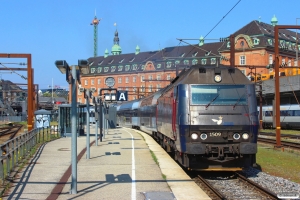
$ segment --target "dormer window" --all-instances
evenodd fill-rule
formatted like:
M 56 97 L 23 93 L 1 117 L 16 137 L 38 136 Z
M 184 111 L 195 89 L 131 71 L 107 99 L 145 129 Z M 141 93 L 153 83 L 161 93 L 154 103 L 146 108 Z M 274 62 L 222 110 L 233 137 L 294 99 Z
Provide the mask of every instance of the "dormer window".
M 94 61 L 90 63 L 89 62 L 89 66 L 92 66 L 94 63 Z
M 258 45 L 260 42 L 261 41 L 257 38 L 254 38 L 253 41 L 254 45 Z
M 172 62 L 168 61 L 167 64 L 167 68 L 170 68 L 172 66 Z
M 111 72 L 115 72 L 116 68 L 116 66 L 111 66 Z
M 192 57 L 195 57 L 198 53 L 199 52 L 194 52 L 192 55 Z
M 268 41 L 269 45 L 273 46 L 273 40 L 272 39 L 268 39 Z
M 109 71 L 109 67 L 104 67 L 104 72 L 108 72 Z
M 108 64 L 113 64 L 111 63 L 115 60 L 113 58 L 111 61 L 110 60 Z
M 184 53 L 180 56 L 183 57 L 185 56 L 185 53 Z
M 212 51 L 207 51 L 205 54 L 205 56 L 209 56 L 211 52 Z
M 98 65 L 101 65 L 103 63 L 103 59 L 101 62 L 98 62 Z
M 211 64 L 216 64 L 216 58 L 211 58 Z
M 228 41 L 227 44 L 227 48 L 230 48 L 230 41 Z
M 121 61 L 118 62 L 121 63 L 125 60 L 123 58 Z
M 133 64 L 132 69 L 133 70 L 137 70 L 137 64 Z
M 290 38 L 284 33 L 281 34 L 287 38 Z
M 118 71 L 122 71 L 123 70 L 123 66 L 121 65 L 118 66 Z
M 129 60 L 129 62 L 133 62 L 135 58 L 134 56 L 133 58 Z

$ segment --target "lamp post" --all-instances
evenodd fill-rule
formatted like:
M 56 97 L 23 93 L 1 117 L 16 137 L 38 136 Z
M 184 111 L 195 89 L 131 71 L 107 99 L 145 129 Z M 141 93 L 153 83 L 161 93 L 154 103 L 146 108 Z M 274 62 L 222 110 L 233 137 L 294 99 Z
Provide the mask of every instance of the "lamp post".
M 66 80 L 70 85 L 71 83 L 72 98 L 71 105 L 71 121 L 72 125 L 71 130 L 72 134 L 71 145 L 71 158 L 72 174 L 71 179 L 72 179 L 71 183 L 71 187 L 70 194 L 77 194 L 77 129 L 77 119 L 76 121 L 77 115 L 77 89 L 76 87 L 77 79 L 80 84 L 80 72 L 84 74 L 88 74 L 88 61 L 86 60 L 78 60 L 78 66 L 73 66 L 69 67 L 68 63 L 64 60 L 57 60 L 55 63 L 56 67 L 62 72 L 60 73 L 66 74 Z

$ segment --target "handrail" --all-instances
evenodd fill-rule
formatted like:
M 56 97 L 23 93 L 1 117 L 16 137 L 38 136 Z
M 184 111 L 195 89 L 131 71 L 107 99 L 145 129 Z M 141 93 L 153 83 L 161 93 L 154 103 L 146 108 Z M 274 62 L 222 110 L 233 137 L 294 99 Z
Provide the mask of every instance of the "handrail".
M 37 128 L 11 139 L 0 145 L 0 184 L 2 185 L 6 184 L 6 180 L 11 180 L 14 176 L 12 173 L 16 167 L 18 167 L 24 161 L 31 156 L 32 150 L 34 147 L 38 147 L 39 145 L 61 137 L 61 135 L 56 126 L 51 128 Z

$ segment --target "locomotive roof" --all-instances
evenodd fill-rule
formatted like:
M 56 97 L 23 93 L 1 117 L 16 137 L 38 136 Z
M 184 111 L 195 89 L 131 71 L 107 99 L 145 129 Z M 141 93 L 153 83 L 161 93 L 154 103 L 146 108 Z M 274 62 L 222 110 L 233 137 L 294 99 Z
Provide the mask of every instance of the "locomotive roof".
M 237 68 L 220 65 L 221 66 L 209 66 L 197 65 L 193 65 L 188 69 L 184 70 L 173 80 L 172 84 L 254 84 Z M 215 75 L 216 75 L 218 74 L 222 77 L 222 81 L 220 83 L 216 83 L 214 80 Z

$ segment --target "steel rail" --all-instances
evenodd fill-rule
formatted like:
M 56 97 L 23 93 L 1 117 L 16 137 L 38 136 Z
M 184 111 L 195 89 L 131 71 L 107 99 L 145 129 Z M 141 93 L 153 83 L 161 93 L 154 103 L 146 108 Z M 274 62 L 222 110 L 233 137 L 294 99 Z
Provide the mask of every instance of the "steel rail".
M 265 188 L 264 188 L 256 183 L 252 181 L 244 176 L 237 172 L 235 173 L 237 177 L 237 178 L 248 184 L 252 186 L 261 193 L 262 193 L 268 197 L 268 199 L 278 199 L 277 195 L 269 190 Z
M 197 176 L 195 181 L 197 185 L 204 187 L 205 188 L 201 188 L 204 189 L 206 194 L 211 198 L 215 200 L 216 199 L 222 199 L 220 200 L 226 199 L 224 195 L 217 190 L 207 181 L 199 175 Z

